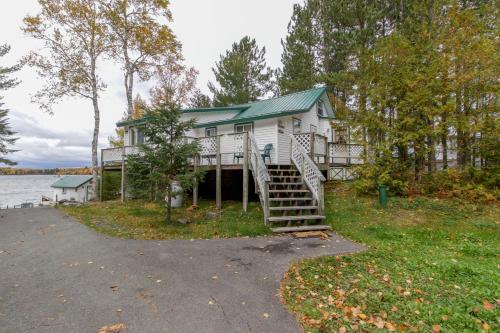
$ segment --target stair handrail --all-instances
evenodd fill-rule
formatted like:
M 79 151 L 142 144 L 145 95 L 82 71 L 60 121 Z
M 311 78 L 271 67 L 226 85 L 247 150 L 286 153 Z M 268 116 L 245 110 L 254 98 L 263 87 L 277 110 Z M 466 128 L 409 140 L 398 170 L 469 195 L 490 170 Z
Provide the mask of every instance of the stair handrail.
M 290 135 L 291 141 L 291 160 L 297 168 L 305 184 L 313 194 L 313 198 L 317 200 L 321 214 L 324 210 L 324 183 L 326 180 L 314 161 L 310 157 L 308 153 L 296 139 L 293 135 Z
M 269 210 L 269 183 L 271 179 L 267 168 L 264 161 L 261 156 L 260 151 L 257 144 L 253 133 L 248 132 L 248 150 L 251 170 L 260 195 L 264 215 L 265 223 L 268 224 Z

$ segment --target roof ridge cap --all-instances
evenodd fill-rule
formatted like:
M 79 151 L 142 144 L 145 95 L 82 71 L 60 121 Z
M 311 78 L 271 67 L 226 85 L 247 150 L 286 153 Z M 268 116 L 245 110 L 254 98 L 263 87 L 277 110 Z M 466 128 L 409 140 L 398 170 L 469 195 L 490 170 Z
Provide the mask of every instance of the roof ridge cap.
M 326 89 L 326 86 L 319 86 L 321 87 L 317 87 L 304 90 L 284 95 L 272 97 L 267 99 L 262 100 L 258 100 L 254 102 L 250 102 L 252 103 L 263 102 L 275 99 L 282 98 L 299 94 L 314 90 Z

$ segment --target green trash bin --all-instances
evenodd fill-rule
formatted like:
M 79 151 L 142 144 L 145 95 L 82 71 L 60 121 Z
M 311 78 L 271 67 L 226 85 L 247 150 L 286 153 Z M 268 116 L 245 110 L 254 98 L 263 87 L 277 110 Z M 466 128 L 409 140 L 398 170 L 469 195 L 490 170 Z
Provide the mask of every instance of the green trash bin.
M 379 201 L 381 208 L 386 208 L 387 206 L 387 199 L 388 201 L 387 194 L 387 186 L 385 185 L 379 185 L 378 189 L 379 191 Z

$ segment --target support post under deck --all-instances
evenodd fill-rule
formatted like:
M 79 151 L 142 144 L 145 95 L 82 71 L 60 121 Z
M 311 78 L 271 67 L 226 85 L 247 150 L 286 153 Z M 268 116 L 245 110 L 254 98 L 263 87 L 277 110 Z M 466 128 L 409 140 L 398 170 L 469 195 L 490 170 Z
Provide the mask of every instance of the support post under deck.
M 104 168 L 103 155 L 103 151 L 101 148 L 101 159 L 100 161 L 101 165 L 100 170 L 100 174 L 99 193 L 99 201 L 103 202 L 103 193 L 104 175 Z
M 194 180 L 193 189 L 193 205 L 198 205 L 198 180 L 196 179 Z M 195 173 L 197 172 L 198 168 L 198 163 L 199 156 L 197 155 L 195 155 L 193 161 L 194 165 L 194 169 Z
M 326 138 L 326 153 L 325 157 L 326 167 L 327 181 L 330 181 L 330 142 L 328 142 L 328 138 Z
M 248 211 L 248 207 L 249 185 L 249 179 L 248 158 L 248 132 L 243 133 L 243 193 L 242 197 L 243 201 L 243 211 L 246 212 Z
M 221 167 L 221 163 L 220 142 L 220 135 L 218 135 L 216 141 L 216 194 L 216 207 L 217 209 L 221 209 L 222 196 L 221 195 L 221 172 L 222 172 Z
M 124 202 L 125 200 L 125 147 L 122 147 L 122 155 L 121 174 L 121 202 Z

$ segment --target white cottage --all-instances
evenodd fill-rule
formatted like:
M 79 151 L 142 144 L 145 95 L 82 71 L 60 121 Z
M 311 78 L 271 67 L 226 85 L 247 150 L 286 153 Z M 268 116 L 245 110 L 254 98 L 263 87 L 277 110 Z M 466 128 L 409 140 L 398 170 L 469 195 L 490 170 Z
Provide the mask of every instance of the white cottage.
M 55 203 L 62 201 L 60 200 L 74 201 L 83 203 L 93 199 L 92 187 L 91 185 L 92 179 L 92 175 L 71 175 L 62 177 L 50 186 L 54 189 L 53 200 Z
M 183 110 L 182 119 L 196 119 L 197 126 L 186 135 L 186 140 L 198 140 L 201 147 L 200 155 L 193 158 L 193 167 L 205 167 L 208 174 L 206 182 L 216 182 L 208 187 L 216 188 L 216 200 L 219 208 L 225 192 L 230 193 L 238 179 L 242 182 L 242 196 L 243 206 L 246 211 L 249 192 L 249 175 L 252 176 L 256 192 L 262 204 L 266 223 L 289 227 L 294 222 L 300 222 L 303 228 L 311 222 L 323 220 L 323 191 L 324 173 L 328 177 L 338 175 L 338 168 L 345 171 L 346 167 L 352 163 L 359 163 L 360 149 L 354 155 L 353 146 L 343 138 L 344 130 L 335 125 L 335 115 L 324 87 L 314 89 L 274 98 L 244 104 L 210 108 L 190 109 Z M 145 124 L 145 119 L 120 121 L 117 126 L 125 129 L 125 147 L 102 150 L 102 171 L 125 165 L 127 154 L 137 152 L 137 145 L 145 142 L 140 128 Z M 194 188 L 192 201 L 197 202 L 198 188 Z M 232 173 L 236 174 L 236 178 L 225 180 Z M 316 228 L 327 228 L 321 225 Z M 233 195 L 227 197 L 235 199 Z M 309 225 L 307 229 L 314 228 Z

